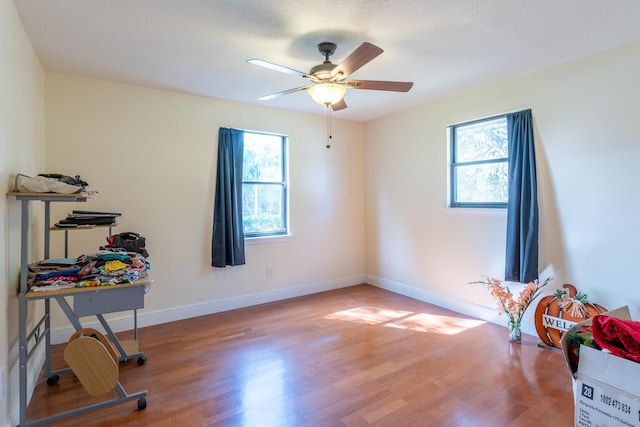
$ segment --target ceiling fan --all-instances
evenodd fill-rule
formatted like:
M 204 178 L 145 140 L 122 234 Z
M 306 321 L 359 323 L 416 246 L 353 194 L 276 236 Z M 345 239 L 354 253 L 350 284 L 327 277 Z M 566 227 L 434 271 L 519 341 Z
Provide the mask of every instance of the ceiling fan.
M 331 106 L 334 112 L 348 107 L 343 98 L 348 89 L 361 89 L 404 92 L 408 91 L 414 86 L 412 82 L 383 81 L 371 80 L 347 80 L 348 76 L 375 58 L 382 53 L 382 49 L 365 41 L 338 65 L 333 64 L 329 59 L 335 52 L 337 45 L 331 42 L 322 42 L 317 45 L 319 51 L 325 58 L 324 62 L 311 68 L 307 74 L 303 72 L 259 59 L 249 59 L 249 63 L 308 79 L 311 84 L 262 96 L 257 100 L 267 100 L 291 93 L 307 90 L 314 101 L 322 105 Z

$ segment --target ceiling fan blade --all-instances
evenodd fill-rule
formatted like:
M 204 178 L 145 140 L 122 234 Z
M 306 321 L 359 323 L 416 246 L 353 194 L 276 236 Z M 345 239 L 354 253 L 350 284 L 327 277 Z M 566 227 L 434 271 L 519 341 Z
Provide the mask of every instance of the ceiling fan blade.
M 366 80 L 350 80 L 345 82 L 346 86 L 350 89 L 358 89 L 379 90 L 386 91 L 407 92 L 413 87 L 413 82 L 382 81 Z
M 263 96 L 258 98 L 259 101 L 269 100 L 280 96 L 297 92 L 309 89 L 310 86 L 303 86 L 301 87 L 295 88 L 278 92 Z
M 276 64 L 266 61 L 258 59 L 250 59 L 246 62 L 273 70 L 293 75 L 302 77 L 306 77 L 306 73 L 293 69 Z
M 338 111 L 347 108 L 346 101 L 345 103 L 344 98 L 341 99 L 341 100 L 333 104 L 331 104 L 331 107 L 333 111 Z
M 357 70 L 372 60 L 383 52 L 384 50 L 368 42 L 364 42 L 354 51 L 331 71 L 332 79 L 339 81 L 344 79 Z

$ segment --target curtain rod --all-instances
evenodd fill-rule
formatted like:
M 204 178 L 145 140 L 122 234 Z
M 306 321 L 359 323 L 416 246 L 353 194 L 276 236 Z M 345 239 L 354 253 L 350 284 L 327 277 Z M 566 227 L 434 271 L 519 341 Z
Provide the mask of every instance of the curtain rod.
M 525 108 L 519 109 L 501 113 L 491 115 L 466 121 L 461 121 L 453 124 L 447 125 L 447 127 L 451 127 L 456 126 L 462 124 L 470 124 L 487 120 L 500 117 L 505 116 L 509 114 L 531 110 L 533 109 L 531 107 L 527 107 Z

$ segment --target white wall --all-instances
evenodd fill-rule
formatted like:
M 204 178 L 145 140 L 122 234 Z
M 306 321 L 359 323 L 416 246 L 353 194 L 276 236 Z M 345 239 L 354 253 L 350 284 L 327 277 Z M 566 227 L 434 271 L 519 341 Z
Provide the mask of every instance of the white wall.
M 0 195 L 0 297 L 0 371 L 6 383 L 0 387 L 6 387 L 6 396 L 0 396 L 0 425 L 7 426 L 13 423 L 10 412 L 18 408 L 18 329 L 17 296 L 19 267 L 20 217 L 20 203 L 13 198 L 3 196 L 13 187 L 13 179 L 16 173 L 31 174 L 44 169 L 44 72 L 25 33 L 13 3 L 9 1 L 0 1 Z M 40 245 L 42 233 L 35 230 L 30 239 L 36 244 L 32 257 L 42 256 Z M 33 223 L 37 230 L 42 229 L 41 214 L 34 208 Z M 34 309 L 34 317 L 42 310 Z
M 141 325 L 191 316 L 363 282 L 364 274 L 364 123 L 334 120 L 332 148 L 326 149 L 326 124 L 324 115 L 312 115 L 50 73 L 46 75 L 47 172 L 82 176 L 99 195 L 85 204 L 59 204 L 52 208 L 54 220 L 61 219 L 72 209 L 97 209 L 123 212 L 115 232 L 134 231 L 146 236 L 155 282 L 140 313 Z M 210 246 L 218 129 L 222 126 L 241 128 L 289 135 L 291 220 L 292 238 L 284 241 L 246 246 L 246 265 L 221 269 L 210 268 Z M 104 242 L 106 230 L 70 232 L 70 255 L 94 251 Z M 54 255 L 62 255 L 64 232 L 53 232 Z M 58 312 L 54 318 L 54 328 L 71 328 Z M 266 266 L 273 268 L 273 278 L 266 278 Z
M 366 130 L 366 257 L 368 281 L 399 292 L 502 323 L 494 314 L 494 302 L 481 287 L 467 284 L 485 274 L 504 279 L 505 211 L 447 209 L 448 146 L 446 129 L 448 125 L 526 108 L 532 109 L 536 126 L 540 214 L 540 277 L 555 277 L 546 292 L 551 293 L 565 283 L 572 283 L 592 300 L 610 309 L 629 304 L 636 318 L 640 301 L 635 268 L 640 258 L 638 248 L 640 229 L 636 220 L 640 205 L 637 184 L 640 180 L 640 140 L 637 123 L 638 103 L 640 96 L 640 42 L 629 45 L 502 83 L 458 95 L 399 114 L 367 123 Z M 532 310 L 525 319 L 525 332 L 536 334 L 530 325 Z

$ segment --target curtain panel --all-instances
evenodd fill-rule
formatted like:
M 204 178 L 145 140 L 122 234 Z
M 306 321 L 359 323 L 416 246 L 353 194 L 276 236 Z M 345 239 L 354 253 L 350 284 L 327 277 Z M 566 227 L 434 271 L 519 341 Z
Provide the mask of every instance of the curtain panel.
M 242 177 L 244 142 L 244 133 L 240 130 L 228 128 L 220 128 L 218 136 L 218 152 L 213 219 L 212 248 L 212 267 L 220 267 L 240 265 L 245 264 L 245 255 L 242 210 Z
M 518 112 L 507 114 L 508 152 L 508 187 L 507 232 L 505 272 L 505 280 L 514 282 L 527 283 L 538 278 L 538 226 L 539 220 L 537 192 L 536 164 L 534 142 L 534 129 L 531 109 Z

